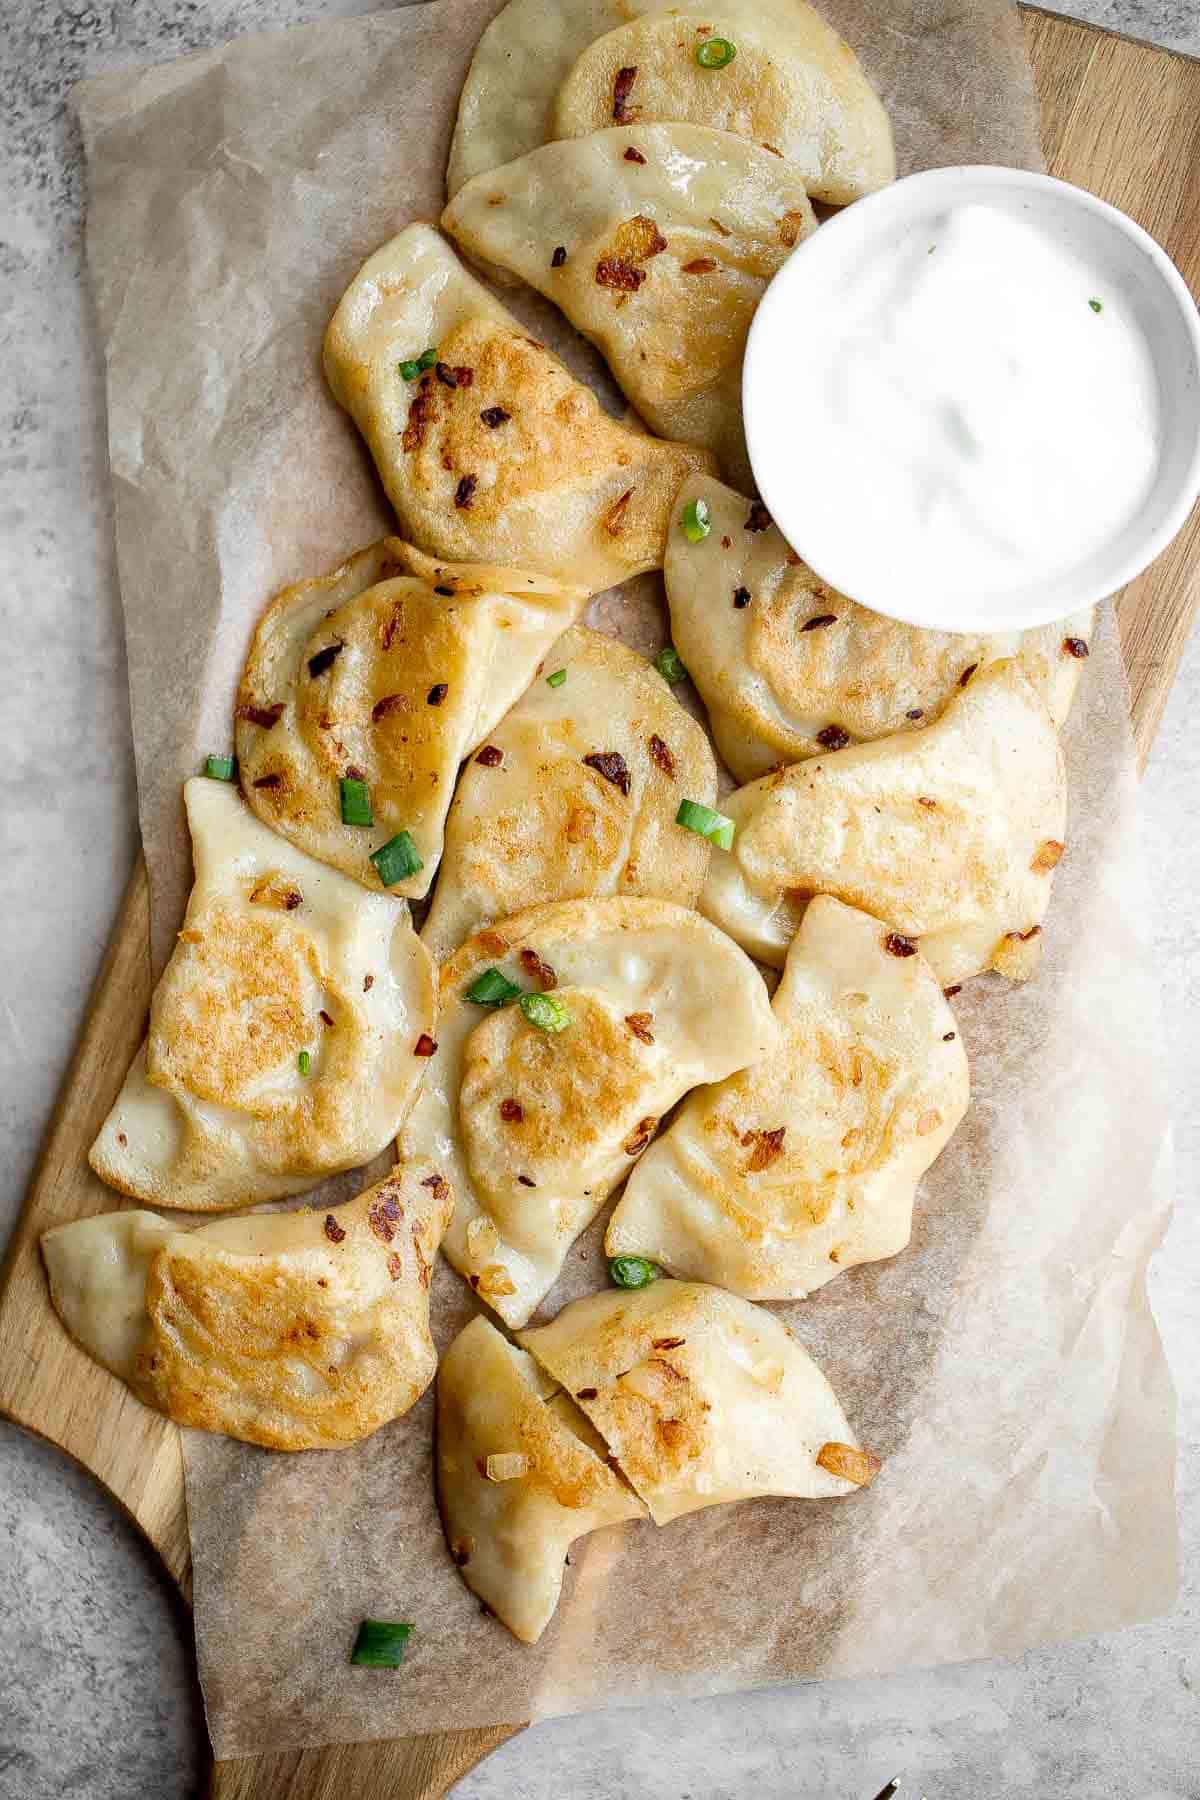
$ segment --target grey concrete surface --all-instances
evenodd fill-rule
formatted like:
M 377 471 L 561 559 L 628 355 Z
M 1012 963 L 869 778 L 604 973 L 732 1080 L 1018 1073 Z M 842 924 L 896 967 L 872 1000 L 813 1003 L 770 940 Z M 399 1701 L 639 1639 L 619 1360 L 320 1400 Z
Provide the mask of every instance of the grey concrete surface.
M 135 807 L 122 643 L 107 501 L 102 395 L 81 279 L 82 167 L 63 97 L 77 77 L 139 59 L 161 59 L 250 30 L 368 9 L 352 0 L 0 0 L 0 842 L 0 1129 L 4 1151 L 0 1241 L 14 1219 L 135 850 Z M 1180 1386 L 1180 1492 L 1188 1576 L 1173 1619 L 1005 1665 L 977 1665 L 861 1683 L 828 1684 L 546 1724 L 512 1742 L 459 1785 L 459 1800 L 611 1800 L 628 1794 L 697 1800 L 754 1793 L 766 1800 L 866 1800 L 893 1774 L 906 1776 L 905 1794 L 959 1800 L 1200 1800 L 1200 1381 L 1196 1369 L 1200 1330 L 1200 1097 L 1194 1072 L 1200 1060 L 1200 807 L 1200 639 L 1192 641 L 1145 784 L 1145 846 L 1158 900 L 1156 929 L 1174 1088 L 1180 1210 L 1153 1272 L 1154 1301 Z M 49 1448 L 0 1426 L 0 1800 L 177 1800 L 198 1790 L 203 1722 L 191 1670 L 186 1619 L 141 1543 L 85 1477 Z M 1073 14 L 1200 55 L 1200 0 L 1074 0 Z

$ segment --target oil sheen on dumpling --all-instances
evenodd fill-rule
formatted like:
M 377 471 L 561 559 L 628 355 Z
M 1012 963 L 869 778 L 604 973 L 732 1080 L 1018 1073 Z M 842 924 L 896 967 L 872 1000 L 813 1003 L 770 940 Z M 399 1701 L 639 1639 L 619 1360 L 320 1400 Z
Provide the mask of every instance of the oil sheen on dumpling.
M 756 0 L 753 5 L 724 0 L 715 10 L 697 0 L 681 7 L 642 15 L 590 44 L 577 59 L 556 97 L 551 134 L 555 138 L 577 138 L 612 124 L 671 120 L 704 124 L 737 134 L 768 147 L 794 167 L 813 197 L 841 206 L 893 181 L 897 167 L 887 114 L 852 51 L 815 10 L 797 0 Z M 701 65 L 696 50 L 714 37 L 732 43 L 737 55 L 719 70 Z
M 779 1035 L 760 974 L 728 938 L 686 908 L 659 900 L 610 898 L 546 905 L 488 927 L 466 943 L 441 971 L 438 1040 L 421 1093 L 400 1138 L 401 1160 L 421 1178 L 448 1178 L 455 1193 L 455 1214 L 443 1248 L 450 1262 L 508 1325 L 523 1325 L 557 1278 L 570 1245 L 632 1168 L 666 1111 L 695 1085 L 718 1079 L 769 1054 Z M 466 993 L 490 969 L 530 994 L 545 992 L 569 1014 L 563 1030 L 539 1029 L 517 1000 L 497 1006 L 476 1004 Z
M 1048 905 L 1054 869 L 1064 849 L 1066 781 L 1057 735 L 1044 703 L 1016 662 L 1006 659 L 973 674 L 933 726 L 821 755 L 762 778 L 722 799 L 722 811 L 735 822 L 733 850 L 713 852 L 700 909 L 761 960 L 781 967 L 806 902 L 814 893 L 830 893 L 886 922 L 900 956 L 916 941 L 941 983 L 951 985 L 990 967 L 1016 980 L 1029 977 L 1040 958 L 1041 923 Z
M 677 702 L 664 680 L 643 657 L 607 636 L 578 626 L 556 643 L 541 676 L 488 737 L 487 755 L 466 765 L 447 823 L 445 862 L 422 939 L 440 961 L 483 925 L 538 903 L 611 894 L 656 896 L 693 906 L 704 881 L 710 851 L 706 840 L 674 824 L 681 798 L 714 804 L 717 768 L 705 732 Z
M 524 689 L 545 650 L 577 615 L 587 596 L 536 574 L 472 564 L 439 564 L 397 539 L 386 539 L 360 552 L 328 576 L 287 588 L 272 601 L 257 628 L 239 688 L 236 739 L 243 793 L 258 817 L 301 849 L 377 891 L 383 883 L 369 856 L 402 830 L 410 833 L 424 867 L 388 890 L 417 898 L 427 893 L 441 857 L 443 828 L 459 765 Z M 344 776 L 366 782 L 374 822 L 371 828 L 343 823 L 340 781 Z
M 645 1507 L 605 1460 L 605 1445 L 573 1401 L 542 1373 L 532 1356 L 509 1343 L 485 1318 L 477 1317 L 460 1332 L 441 1359 L 437 1384 L 436 1476 L 438 1501 L 450 1553 L 467 1586 L 524 1643 L 536 1643 L 553 1615 L 561 1592 L 567 1551 L 577 1538 L 596 1529 L 645 1516 Z
M 426 1064 L 416 1046 L 434 1032 L 436 997 L 432 960 L 412 929 L 406 901 L 366 889 L 294 848 L 256 819 L 229 785 L 197 777 L 184 785 L 196 874 L 182 931 L 153 996 L 148 1036 L 89 1155 L 95 1173 L 124 1193 L 153 1205 L 215 1211 L 302 1192 L 334 1172 L 362 1165 L 386 1148 L 411 1104 Z
M 224 1219 L 183 1231 L 150 1213 L 133 1211 L 100 1215 L 53 1229 L 41 1238 L 53 1303 L 67 1329 L 85 1351 L 126 1382 L 144 1402 L 179 1422 L 281 1450 L 336 1448 L 359 1440 L 410 1409 L 434 1376 L 436 1357 L 429 1330 L 429 1289 L 433 1261 L 453 1203 L 444 1184 L 436 1191 L 395 1174 L 332 1212 L 304 1210 Z
M 619 127 L 540 147 L 516 162 L 478 177 L 455 196 L 441 222 L 475 259 L 510 270 L 551 299 L 600 350 L 627 396 L 655 433 L 712 449 L 730 479 L 751 482 L 741 418 L 741 370 L 746 333 L 762 292 L 793 246 L 817 226 L 802 179 L 789 164 L 746 139 L 700 125 L 662 123 Z
M 784 1041 L 768 1060 L 688 1097 L 673 1123 L 638 1162 L 608 1226 L 606 1253 L 643 1255 L 681 1277 L 712 1282 L 751 1299 L 802 1298 L 854 1264 L 895 1256 L 909 1241 L 916 1186 L 960 1123 L 970 1098 L 966 1055 L 939 982 L 922 956 L 896 957 L 887 947 L 888 930 L 879 921 L 828 896 L 817 896 L 806 909 L 772 1004 Z
M 674 644 L 704 700 L 720 754 L 739 781 L 750 782 L 777 765 L 820 754 L 826 742 L 865 741 L 930 725 L 957 692 L 965 671 L 1011 656 L 1017 660 L 1044 700 L 1056 725 L 1065 721 L 1073 699 L 1093 626 L 1091 609 L 1037 630 L 983 635 L 924 630 L 869 611 L 822 582 L 790 549 L 762 506 L 703 476 L 689 482 L 678 496 L 677 509 L 701 498 L 710 507 L 710 535 L 694 544 L 680 531 L 670 532 L 664 572 Z
M 768 1495 L 821 1498 L 847 1494 L 870 1481 L 880 1467 L 877 1459 L 861 1448 L 827 1379 L 782 1322 L 756 1305 L 710 1286 L 662 1279 L 636 1292 L 607 1291 L 568 1304 L 550 1324 L 519 1333 L 519 1340 L 576 1401 L 602 1435 L 620 1468 L 659 1525 L 706 1506 Z
M 713 466 L 705 452 L 641 435 L 605 415 L 597 399 L 466 270 L 434 229 L 412 224 L 372 256 L 349 285 L 325 335 L 325 370 L 333 392 L 361 430 L 406 535 L 433 557 L 508 565 L 599 591 L 662 564 L 672 499 L 687 476 Z M 406 381 L 399 365 L 436 347 L 437 364 Z

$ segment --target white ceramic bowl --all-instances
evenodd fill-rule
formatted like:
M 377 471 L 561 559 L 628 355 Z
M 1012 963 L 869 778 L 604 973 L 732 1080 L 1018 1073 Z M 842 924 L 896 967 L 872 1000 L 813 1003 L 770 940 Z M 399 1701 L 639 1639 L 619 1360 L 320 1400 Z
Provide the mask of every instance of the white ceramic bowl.
M 794 252 L 766 289 L 749 333 L 743 379 L 745 429 L 751 463 L 763 501 L 789 542 L 823 580 L 880 613 L 920 626 L 957 631 L 1002 631 L 1048 623 L 1113 594 L 1146 567 L 1178 533 L 1200 491 L 1200 313 L 1179 272 L 1156 242 L 1127 216 L 1083 190 L 1046 176 L 997 166 L 939 168 L 908 177 L 834 215 Z M 803 427 L 779 369 L 820 356 L 820 340 L 805 328 L 806 310 L 844 269 L 902 230 L 927 231 L 949 208 L 975 203 L 1012 209 L 1036 220 L 1093 264 L 1107 293 L 1119 295 L 1150 346 L 1161 398 L 1161 435 L 1157 474 L 1149 496 L 1133 519 L 1075 567 L 988 594 L 940 594 L 916 566 L 906 570 L 901 559 L 877 591 L 856 592 L 838 576 L 846 551 L 836 522 L 807 507 L 784 450 L 790 431 L 780 409 L 791 405 L 790 434 Z

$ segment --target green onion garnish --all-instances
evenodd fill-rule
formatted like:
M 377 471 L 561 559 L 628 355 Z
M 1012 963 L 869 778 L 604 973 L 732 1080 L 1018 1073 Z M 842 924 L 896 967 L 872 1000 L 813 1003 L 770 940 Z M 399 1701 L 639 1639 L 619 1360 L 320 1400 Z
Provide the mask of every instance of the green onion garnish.
M 311 1068 L 311 1058 L 309 1050 L 301 1050 L 298 1055 L 298 1065 L 299 1073 L 303 1076 L 309 1075 Z
M 567 677 L 567 670 L 564 668 L 556 671 L 546 678 L 547 685 L 556 688 L 562 685 L 565 681 Z
M 383 886 L 388 887 L 420 871 L 424 865 L 411 834 L 406 830 L 402 830 L 372 854 L 370 860 L 376 868 Z
M 553 1033 L 560 1032 L 573 1023 L 573 1017 L 562 1000 L 552 993 L 522 993 L 519 1005 L 528 1022 L 541 1030 Z
M 707 502 L 702 498 L 698 498 L 685 505 L 681 519 L 683 531 L 688 540 L 693 543 L 701 542 L 708 536 L 711 529 L 710 509 Z
M 220 781 L 231 782 L 235 779 L 236 769 L 236 758 L 231 756 L 208 755 L 205 760 L 204 773 L 206 777 Z
M 476 1004 L 499 1007 L 507 1004 L 521 993 L 520 987 L 509 981 L 495 966 L 483 971 L 465 991 L 465 997 Z
M 374 823 L 369 788 L 364 780 L 347 777 L 340 780 L 341 814 L 343 824 L 370 827 Z
M 727 39 L 720 37 L 713 37 L 701 43 L 696 50 L 696 61 L 702 67 L 708 69 L 720 69 L 729 65 L 737 54 L 735 45 Z
M 666 645 L 654 659 L 654 666 L 658 673 L 670 684 L 676 684 L 687 678 L 687 670 L 673 645 Z
M 1097 298 L 1093 297 L 1088 300 L 1089 306 L 1094 313 L 1099 314 L 1102 312 L 1103 308 L 1102 302 Z
M 646 1258 L 637 1256 L 620 1256 L 609 1259 L 608 1267 L 610 1279 L 618 1288 L 637 1289 L 648 1285 L 662 1275 L 659 1265 Z
M 352 1664 L 371 1667 L 395 1668 L 401 1665 L 408 1640 L 414 1628 L 412 1623 L 365 1619 L 360 1624 L 350 1660 Z
M 677 824 L 705 838 L 719 848 L 727 851 L 732 848 L 735 830 L 734 821 L 703 804 L 685 799 L 679 805 L 675 820 Z
M 404 381 L 413 381 L 423 372 L 434 366 L 438 358 L 438 351 L 436 347 L 429 347 L 419 357 L 402 361 L 399 365 L 399 371 Z

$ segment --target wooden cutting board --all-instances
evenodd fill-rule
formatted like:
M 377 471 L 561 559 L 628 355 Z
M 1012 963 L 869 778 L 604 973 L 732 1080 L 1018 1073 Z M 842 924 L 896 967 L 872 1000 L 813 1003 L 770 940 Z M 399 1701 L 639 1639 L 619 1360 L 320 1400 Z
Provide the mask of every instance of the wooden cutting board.
M 87 1169 L 85 1154 L 144 1032 L 150 995 L 147 881 L 138 861 L 0 1282 L 0 1412 L 67 1451 L 97 1478 L 150 1539 L 186 1597 L 190 1591 L 190 1555 L 177 1427 L 148 1410 L 69 1341 L 50 1308 L 37 1245 L 46 1227 L 112 1207 L 113 1195 Z M 1129 213 L 1168 250 L 1195 293 L 1200 292 L 1200 64 L 1029 8 L 1023 20 L 1040 97 L 1044 148 L 1050 173 L 1090 189 Z M 218 1800 L 434 1800 L 520 1724 L 494 1729 L 346 1745 L 216 1763 L 211 1778 Z M 1148 755 L 1200 596 L 1200 506 L 1186 528 L 1154 566 L 1119 597 L 1119 616 L 1139 759 Z

